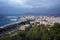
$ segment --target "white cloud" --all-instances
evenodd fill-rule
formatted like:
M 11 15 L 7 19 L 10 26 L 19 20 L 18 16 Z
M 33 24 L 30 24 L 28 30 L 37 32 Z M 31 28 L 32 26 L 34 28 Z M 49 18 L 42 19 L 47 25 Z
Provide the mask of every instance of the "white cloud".
M 8 3 L 8 4 L 15 5 L 20 5 L 18 4 L 23 5 L 24 4 L 24 0 L 9 0 Z

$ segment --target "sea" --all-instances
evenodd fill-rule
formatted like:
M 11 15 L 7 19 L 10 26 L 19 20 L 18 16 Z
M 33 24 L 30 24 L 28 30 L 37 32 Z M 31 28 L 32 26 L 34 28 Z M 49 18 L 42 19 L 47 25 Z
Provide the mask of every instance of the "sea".
M 0 27 L 11 23 L 17 22 L 18 19 L 8 18 L 3 17 L 2 19 L 0 16 Z
M 7 19 L 5 20 L 0 20 L 0 27 L 5 25 L 8 24 L 15 22 Z

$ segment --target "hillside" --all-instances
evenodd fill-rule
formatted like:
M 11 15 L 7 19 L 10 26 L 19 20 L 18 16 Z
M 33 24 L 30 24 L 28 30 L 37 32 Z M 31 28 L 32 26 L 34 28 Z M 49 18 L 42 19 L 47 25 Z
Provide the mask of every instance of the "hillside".
M 27 29 L 26 27 L 26 30 L 21 30 L 23 31 L 20 30 L 16 32 L 9 35 L 5 35 L 1 37 L 0 36 L 0 40 L 60 40 L 60 24 L 56 23 L 55 22 L 54 26 L 50 26 L 38 25 L 40 26 L 34 25 L 34 27 L 32 28 Z M 14 34 L 16 35 L 13 35 Z

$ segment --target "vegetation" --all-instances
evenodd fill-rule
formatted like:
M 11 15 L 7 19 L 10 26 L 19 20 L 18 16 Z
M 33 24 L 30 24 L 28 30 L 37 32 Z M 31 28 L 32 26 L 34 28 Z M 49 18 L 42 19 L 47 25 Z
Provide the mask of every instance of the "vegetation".
M 23 31 L 19 31 L 18 30 L 17 35 L 12 36 L 10 35 L 6 35 L 0 38 L 0 40 L 60 40 L 60 24 L 59 23 L 55 23 L 54 26 L 50 27 L 50 26 L 39 25 L 38 27 L 36 24 L 33 28 Z

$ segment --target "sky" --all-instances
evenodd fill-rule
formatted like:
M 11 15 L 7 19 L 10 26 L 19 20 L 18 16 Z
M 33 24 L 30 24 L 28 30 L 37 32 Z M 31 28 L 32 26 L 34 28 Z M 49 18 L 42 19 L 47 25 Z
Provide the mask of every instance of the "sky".
M 60 0 L 0 0 L 0 15 L 59 15 L 60 17 Z

